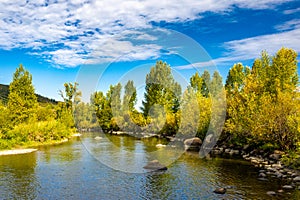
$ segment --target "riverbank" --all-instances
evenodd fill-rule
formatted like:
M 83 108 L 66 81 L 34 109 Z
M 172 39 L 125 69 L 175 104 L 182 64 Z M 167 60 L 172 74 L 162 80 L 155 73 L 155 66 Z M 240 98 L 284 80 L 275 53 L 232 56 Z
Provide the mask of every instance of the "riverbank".
M 43 146 L 59 145 L 64 143 L 68 142 L 70 138 L 64 138 L 66 139 L 58 140 L 53 140 L 45 142 L 36 142 L 32 141 L 25 144 L 18 145 L 18 146 L 12 149 L 8 149 L 0 150 L 0 156 L 7 155 L 11 155 L 22 154 L 31 153 L 37 151 L 37 148 Z M 83 134 L 77 133 L 73 134 L 72 133 L 71 137 L 79 137 Z
M 9 155 L 23 154 L 30 153 L 37 151 L 37 149 L 14 149 L 12 150 L 4 150 L 0 151 L 0 156 Z
M 209 155 L 212 156 L 219 156 L 227 158 L 238 157 L 236 158 L 241 158 L 249 162 L 257 168 L 257 180 L 268 183 L 270 181 L 276 179 L 280 182 L 282 188 L 274 188 L 274 191 L 269 191 L 269 195 L 275 196 L 281 193 L 288 192 L 292 190 L 300 190 L 300 171 L 284 164 L 281 159 L 285 156 L 288 156 L 288 153 L 276 150 L 269 152 L 265 152 L 264 150 L 254 149 L 250 149 L 249 146 L 245 146 L 242 148 L 229 147 L 224 145 L 220 146 L 215 146 Z

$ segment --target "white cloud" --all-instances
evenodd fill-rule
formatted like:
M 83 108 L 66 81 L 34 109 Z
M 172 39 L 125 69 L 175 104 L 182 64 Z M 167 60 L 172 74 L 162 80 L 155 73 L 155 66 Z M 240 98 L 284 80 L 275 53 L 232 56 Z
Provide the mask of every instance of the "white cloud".
M 300 53 L 300 28 L 280 33 L 266 35 L 255 37 L 239 40 L 232 41 L 225 43 L 224 47 L 229 51 L 225 56 L 242 59 L 250 59 L 255 58 L 259 55 L 261 50 L 265 50 L 271 54 L 273 54 L 277 51 L 282 47 L 286 47 L 291 48 Z
M 218 66 L 231 65 L 235 62 L 241 62 L 241 61 L 254 59 L 260 57 L 262 50 L 266 50 L 269 55 L 274 55 L 280 48 L 285 47 L 294 49 L 298 54 L 300 51 L 300 20 L 292 20 L 274 27 L 280 30 L 288 30 L 283 32 L 272 34 L 265 35 L 254 37 L 238 40 L 230 41 L 223 44 L 223 48 L 226 50 L 222 57 L 210 60 L 211 61 L 193 63 L 188 65 L 181 66 L 175 67 L 178 69 L 188 69 L 205 67 L 214 66 Z
M 299 12 L 300 12 L 300 8 L 295 8 L 297 9 L 292 9 L 286 10 L 282 13 L 289 15 L 287 14 L 293 14 Z
M 295 29 L 299 29 L 300 27 L 300 19 L 294 19 L 289 21 L 288 21 L 282 24 L 275 26 L 276 29 L 280 31 L 283 31 Z
M 258 1 L 248 0 L 235 0 L 231 1 L 223 0 L 175 0 L 171 1 L 151 0 L 93 0 L 89 1 L 71 0 L 50 0 L 46 1 L 42 0 L 25 2 L 15 2 L 3 0 L 0 3 L 0 49 L 29 48 L 33 49 L 31 54 L 40 54 L 47 57 L 50 61 L 57 65 L 63 65 L 67 67 L 72 67 L 89 62 L 99 62 L 110 61 L 117 59 L 121 56 L 127 59 L 145 59 L 159 56 L 161 47 L 154 42 L 159 38 L 142 31 L 145 29 L 153 28 L 151 22 L 167 21 L 170 22 L 182 22 L 195 19 L 200 18 L 203 13 L 208 11 L 218 13 L 227 12 L 233 9 L 234 6 L 251 9 L 260 9 L 273 8 L 277 5 L 287 2 L 287 0 L 262 0 Z M 227 44 L 229 49 L 236 51 L 234 42 Z M 134 43 L 133 39 L 142 41 L 139 43 Z

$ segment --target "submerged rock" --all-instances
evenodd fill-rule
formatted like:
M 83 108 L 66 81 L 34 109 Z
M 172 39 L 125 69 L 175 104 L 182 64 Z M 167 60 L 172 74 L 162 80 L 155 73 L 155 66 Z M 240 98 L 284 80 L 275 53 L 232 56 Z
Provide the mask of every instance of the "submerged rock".
M 144 169 L 157 170 L 167 170 L 167 167 L 161 164 L 161 162 L 160 164 L 158 160 L 152 160 L 154 161 L 150 161 L 147 165 L 143 167 Z
M 93 139 L 97 140 L 101 140 L 103 138 L 99 136 L 97 136 Z
M 202 140 L 199 138 L 195 137 L 193 138 L 187 139 L 184 141 L 185 149 L 185 150 L 190 151 L 199 151 L 202 144 Z
M 227 190 L 225 189 L 227 188 L 218 188 L 213 191 L 213 192 L 217 194 L 225 194 Z

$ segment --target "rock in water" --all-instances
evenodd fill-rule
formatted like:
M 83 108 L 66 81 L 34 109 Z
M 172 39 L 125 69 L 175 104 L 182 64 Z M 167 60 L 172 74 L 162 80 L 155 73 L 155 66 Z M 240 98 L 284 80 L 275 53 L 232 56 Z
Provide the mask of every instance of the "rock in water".
M 97 140 L 101 140 L 103 138 L 99 136 L 97 136 L 93 139 Z
M 154 170 L 167 170 L 167 167 L 161 164 L 161 162 L 160 164 L 158 160 L 152 160 L 154 161 L 150 161 L 146 166 L 144 166 L 145 169 Z
M 200 138 L 195 137 L 193 138 L 187 139 L 184 141 L 185 149 L 185 150 L 190 151 L 199 151 L 202 144 L 202 142 Z
M 213 191 L 213 192 L 217 194 L 225 194 L 226 192 L 226 188 L 218 188 Z

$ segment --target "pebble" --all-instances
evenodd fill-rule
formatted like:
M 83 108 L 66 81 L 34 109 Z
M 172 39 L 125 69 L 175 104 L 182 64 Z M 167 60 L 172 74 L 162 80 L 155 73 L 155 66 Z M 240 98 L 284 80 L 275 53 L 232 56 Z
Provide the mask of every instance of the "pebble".
M 268 191 L 267 194 L 271 196 L 275 196 L 276 194 L 276 192 L 272 191 Z
M 294 178 L 293 181 L 298 182 L 300 182 L 300 176 L 298 176 Z
M 266 177 L 266 174 L 262 173 L 259 173 L 259 177 Z
M 268 179 L 264 178 L 259 178 L 256 180 L 264 181 L 268 181 Z
M 285 185 L 281 188 L 286 189 L 293 189 L 293 186 L 289 185 Z

